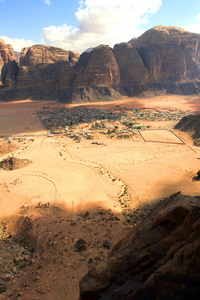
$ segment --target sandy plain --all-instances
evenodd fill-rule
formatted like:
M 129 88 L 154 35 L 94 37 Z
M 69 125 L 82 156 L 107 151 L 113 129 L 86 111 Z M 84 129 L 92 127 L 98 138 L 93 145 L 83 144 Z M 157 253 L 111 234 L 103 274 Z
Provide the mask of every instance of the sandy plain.
M 26 136 L 23 142 L 13 141 L 19 149 L 11 155 L 18 157 L 29 159 L 34 162 L 25 168 L 12 171 L 0 171 L 1 202 L 6 204 L 2 206 L 1 215 L 13 212 L 21 206 L 29 204 L 35 206 L 37 202 L 63 203 L 74 211 L 87 203 L 100 202 L 104 205 L 120 211 L 121 208 L 117 200 L 117 196 L 120 192 L 120 184 L 109 179 L 114 177 L 122 180 L 126 186 L 131 198 L 131 206 L 136 207 L 144 202 L 152 201 L 169 195 L 180 190 L 185 194 L 199 195 L 199 184 L 190 180 L 200 166 L 198 148 L 192 149 L 187 145 L 192 145 L 192 141 L 189 136 L 181 132 L 176 132 L 179 136 L 186 140 L 188 144 L 184 144 L 166 129 L 166 126 L 174 123 L 169 121 L 165 122 L 160 121 L 147 122 L 155 128 L 159 127 L 165 129 L 161 131 L 147 130 L 141 132 L 146 141 L 119 140 L 110 138 L 99 134 L 95 136 L 95 140 L 106 145 L 96 145 L 87 140 L 83 140 L 79 143 L 60 135 L 49 138 L 46 130 L 35 113 L 45 105 L 51 108 L 55 106 L 55 102 L 42 102 L 26 100 L 18 102 L 0 103 L 0 136 L 14 137 L 19 136 Z M 135 98 L 104 103 L 84 104 L 87 108 L 97 107 L 106 108 L 111 110 L 118 105 L 121 112 L 125 108 L 139 108 L 144 107 L 160 109 L 172 108 L 199 110 L 199 102 L 197 97 L 165 96 L 150 98 Z M 60 103 L 56 103 L 56 107 L 65 106 Z M 64 107 L 73 107 L 71 103 Z
M 190 135 L 173 129 L 174 121 L 143 121 L 144 126 L 148 124 L 155 128 L 164 129 L 157 131 L 147 131 L 142 132 L 146 141 L 139 139 L 135 142 L 131 139 L 111 139 L 107 136 L 95 132 L 93 141 L 99 144 L 92 144 L 90 140 L 81 140 L 79 143 L 63 135 L 47 136 L 47 131 L 37 116 L 36 111 L 40 110 L 44 105 L 50 108 L 57 107 L 73 107 L 79 104 L 65 104 L 54 102 L 25 100 L 27 101 L 0 103 L 0 131 L 1 141 L 5 137 L 9 137 L 16 149 L 10 153 L 1 154 L 0 160 L 12 156 L 23 159 L 28 159 L 33 162 L 24 168 L 11 171 L 0 170 L 0 200 L 1 206 L 0 217 L 3 222 L 11 215 L 20 216 L 29 216 L 33 218 L 52 217 L 56 218 L 73 216 L 86 211 L 92 207 L 100 207 L 106 210 L 110 209 L 114 214 L 122 214 L 125 208 L 123 203 L 119 202 L 119 197 L 126 188 L 128 200 L 128 209 L 135 210 L 146 205 L 150 205 L 160 199 L 180 191 L 184 194 L 196 196 L 200 194 L 200 186 L 198 181 L 191 181 L 200 167 L 200 152 L 198 148 L 194 147 Z M 102 103 L 88 103 L 83 105 L 89 108 L 95 107 L 108 109 L 112 111 L 115 106 L 121 111 L 129 109 L 154 108 L 159 110 L 168 109 L 176 109 L 196 111 L 200 110 L 200 97 L 190 97 L 161 95 L 156 97 L 134 98 Z M 69 297 L 61 295 L 59 299 L 77 299 L 78 295 L 77 285 L 80 278 L 80 273 Z M 43 204 L 50 202 L 50 208 L 45 210 L 36 209 L 39 202 Z M 120 232 L 124 232 L 122 220 Z M 54 299 L 49 296 L 40 299 Z M 166 127 L 171 128 L 172 132 L 168 131 Z
M 38 202 L 55 204 L 62 203 L 75 212 L 86 203 L 99 202 L 120 212 L 121 208 L 117 200 L 117 196 L 120 192 L 120 184 L 111 180 L 112 177 L 121 179 L 126 186 L 131 198 L 131 207 L 136 207 L 144 202 L 157 200 L 179 190 L 183 193 L 195 195 L 199 194 L 199 184 L 190 180 L 200 166 L 198 148 L 192 149 L 187 145 L 193 146 L 190 136 L 181 132 L 176 133 L 188 142 L 184 144 L 174 135 L 166 129 L 167 125 L 175 124 L 171 121 L 144 121 L 143 125 L 147 123 L 155 128 L 159 127 L 165 129 L 160 131 L 148 130 L 140 131 L 145 141 L 119 140 L 96 134 L 95 140 L 104 145 L 96 145 L 87 140 L 83 140 L 78 144 L 67 137 L 59 135 L 49 138 L 47 132 L 36 113 L 44 105 L 50 107 L 71 107 L 79 105 L 35 101 L 25 100 L 27 101 L 0 103 L 0 137 L 7 136 L 12 138 L 17 136 L 26 137 L 20 142 L 12 141 L 19 149 L 11 154 L 17 157 L 29 159 L 34 162 L 25 168 L 12 171 L 0 171 L 1 203 L 5 203 L 2 207 L 1 216 L 9 212 L 13 212 L 23 205 L 35 206 Z M 105 103 L 84 104 L 87 108 L 98 107 L 112 110 L 116 106 L 121 110 L 129 108 L 142 108 L 171 109 L 176 108 L 184 110 L 199 110 L 199 97 L 163 96 L 149 98 L 134 98 Z

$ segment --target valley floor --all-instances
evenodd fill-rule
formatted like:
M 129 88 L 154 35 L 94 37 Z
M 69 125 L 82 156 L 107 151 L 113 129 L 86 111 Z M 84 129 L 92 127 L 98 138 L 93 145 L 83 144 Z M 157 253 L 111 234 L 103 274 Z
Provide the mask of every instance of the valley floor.
M 63 134 L 49 136 L 47 131 L 36 114 L 44 105 L 50 108 L 57 107 L 72 107 L 72 104 L 66 105 L 59 103 L 31 101 L 27 100 L 23 102 L 0 103 L 0 110 L 1 161 L 9 155 L 21 159 L 29 159 L 32 163 L 23 168 L 12 170 L 0 170 L 0 197 L 1 209 L 0 216 L 2 224 L 2 257 L 8 261 L 7 268 L 4 273 L 11 274 L 7 283 L 8 287 L 8 294 L 1 294 L 7 299 L 69 299 L 78 299 L 78 282 L 94 264 L 105 257 L 113 245 L 129 230 L 130 226 L 135 226 L 152 207 L 159 200 L 179 191 L 185 194 L 196 196 L 200 194 L 199 182 L 191 180 L 200 168 L 199 151 L 198 147 L 194 147 L 190 135 L 173 129 L 174 121 L 142 121 L 143 125 L 151 126 L 150 130 L 141 131 L 137 138 L 117 138 L 102 134 L 98 130 L 93 132 L 94 140 L 84 139 L 78 141 Z M 88 108 L 97 107 L 111 110 L 117 106 L 119 111 L 131 109 L 150 108 L 159 110 L 174 109 L 197 111 L 200 106 L 199 97 L 164 96 L 137 98 L 106 103 L 86 104 Z M 27 237 L 29 243 L 34 251 L 19 249 L 13 244 L 12 239 L 15 235 L 24 242 L 23 234 L 19 233 L 22 225 L 17 221 L 21 218 L 26 218 L 30 224 L 30 233 L 32 238 Z M 13 272 L 13 261 L 6 252 L 12 251 L 12 246 L 16 251 L 16 255 L 22 257 L 20 264 L 15 262 L 15 268 Z M 78 249 L 77 242 L 82 239 L 82 249 Z M 5 240 L 6 231 L 11 232 L 11 237 Z M 4 265 L 0 259 L 0 269 Z M 88 129 L 81 128 L 84 133 Z M 23 256 L 28 255 L 27 261 Z

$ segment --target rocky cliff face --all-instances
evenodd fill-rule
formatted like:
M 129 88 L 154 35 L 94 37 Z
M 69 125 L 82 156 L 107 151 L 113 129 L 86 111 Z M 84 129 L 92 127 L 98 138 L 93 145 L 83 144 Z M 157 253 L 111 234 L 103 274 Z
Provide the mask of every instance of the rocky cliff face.
M 199 43 L 200 39 L 200 35 L 193 33 L 188 32 L 180 28 L 162 26 L 158 26 L 145 32 L 140 38 L 131 40 L 130 42 L 139 52 L 144 64 L 149 71 L 151 81 L 178 81 L 186 78 L 191 79 L 198 78 L 199 74 L 198 70 L 199 62 L 199 58 L 200 48 Z
M 137 227 L 133 229 L 121 240 L 115 245 L 106 261 L 99 264 L 86 275 L 80 282 L 80 300 L 97 299 L 101 300 L 118 299 L 135 299 L 133 300 L 146 299 L 199 299 L 200 295 L 200 280 L 199 275 L 200 261 L 199 257 L 200 243 L 200 205 L 199 198 L 194 198 L 182 195 L 178 193 L 165 200 L 158 204 L 155 208 Z
M 200 86 L 199 82 L 200 76 L 199 70 L 200 62 L 200 35 L 198 34 L 188 32 L 180 28 L 165 26 L 157 26 L 147 31 L 137 39 L 133 39 L 128 43 L 119 44 L 114 47 L 113 51 L 120 69 L 120 84 L 122 88 L 122 92 L 130 96 L 135 95 L 148 90 L 164 90 L 168 93 L 177 94 L 198 94 L 200 91 Z
M 149 72 L 147 68 L 145 66 L 139 53 L 135 47 L 134 47 L 129 43 L 121 43 L 123 44 L 118 44 L 114 46 L 113 52 L 114 54 L 119 67 L 120 73 L 120 83 L 123 85 L 131 85 L 138 84 L 146 82 L 148 82 L 149 76 Z
M 83 54 L 79 62 L 76 67 L 77 73 L 76 78 L 73 84 L 75 86 L 96 86 L 103 85 L 107 86 L 112 85 L 120 85 L 120 71 L 114 55 L 112 50 L 109 46 L 100 45 L 92 50 L 91 52 L 87 52 Z
M 2 87 L 0 93 L 0 99 L 22 99 L 28 97 L 34 99 L 56 99 L 66 101 L 76 101 L 76 97 L 81 101 L 96 101 L 100 99 L 112 100 L 113 95 L 116 97 L 121 94 L 131 96 L 137 95 L 148 90 L 164 90 L 169 93 L 184 94 L 196 94 L 200 93 L 200 74 L 199 70 L 200 62 L 200 35 L 188 32 L 180 28 L 163 26 L 158 26 L 149 30 L 137 39 L 133 39 L 128 43 L 116 44 L 112 50 L 109 46 L 100 45 L 88 52 L 84 52 L 81 56 L 76 52 L 68 51 L 58 48 L 48 46 L 36 45 L 22 50 L 20 61 L 19 73 L 13 51 L 10 46 L 1 41 L 0 44 L 0 62 Z
M 24 48 L 21 53 L 19 73 L 16 82 L 15 92 L 22 95 L 23 98 L 31 97 L 37 99 L 56 99 L 56 94 L 60 94 L 58 92 L 64 88 L 70 88 L 75 72 L 73 67 L 79 59 L 80 56 L 78 52 L 68 51 L 58 48 L 47 46 L 36 45 L 28 48 Z
M 80 56 L 78 52 L 69 51 L 63 50 L 64 49 L 48 46 L 36 45 L 31 47 L 25 48 L 22 49 L 20 60 L 20 67 L 27 66 L 35 66 L 39 64 L 46 65 L 59 62 L 67 61 L 70 65 L 74 65 L 78 61 Z
M 1 38 L 0 40 L 0 85 L 2 85 L 6 88 L 13 88 L 13 84 L 17 77 L 18 73 L 18 64 L 15 57 L 13 49 L 11 45 L 7 45 Z

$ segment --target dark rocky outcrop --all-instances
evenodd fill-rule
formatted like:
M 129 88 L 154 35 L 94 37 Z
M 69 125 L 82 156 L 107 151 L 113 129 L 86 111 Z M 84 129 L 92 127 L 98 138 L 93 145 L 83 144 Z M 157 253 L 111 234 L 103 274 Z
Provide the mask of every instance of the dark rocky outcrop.
M 56 47 L 37 45 L 23 49 L 21 53 L 19 69 L 11 46 L 5 44 L 1 39 L 0 44 L 0 59 L 1 79 L 0 100 L 6 100 L 32 98 L 33 99 L 56 99 L 67 102 L 82 101 L 112 100 L 113 94 L 115 99 L 121 95 L 130 96 L 134 96 L 153 89 L 153 91 L 163 91 L 167 93 L 178 94 L 200 94 L 200 74 L 199 70 L 200 62 L 200 48 L 199 44 L 200 38 L 199 34 L 191 33 L 179 28 L 167 26 L 158 26 L 149 30 L 138 38 L 134 38 L 127 43 L 116 44 L 112 50 L 109 46 L 102 45 L 85 52 L 80 56 L 77 52 L 67 51 Z
M 109 86 L 95 86 L 91 87 L 89 86 L 83 87 L 85 86 L 81 87 L 73 87 L 66 89 L 61 90 L 59 96 L 60 101 L 68 102 L 71 103 L 90 102 L 109 101 L 116 100 L 120 98 L 122 98 L 122 91 L 118 91 L 115 87 Z
M 14 157 L 9 157 L 5 159 L 0 162 L 0 168 L 4 170 L 13 170 L 25 167 L 26 166 L 31 163 L 33 163 L 28 159 L 21 159 Z
M 99 299 L 105 300 L 114 299 L 135 299 L 133 300 L 144 299 L 199 299 L 200 295 L 200 259 L 199 255 L 200 247 L 200 201 L 198 197 L 194 198 L 187 196 L 183 196 L 179 192 L 160 202 L 149 215 L 147 215 L 139 225 L 131 230 L 128 234 L 113 247 L 106 261 L 99 264 L 90 271 L 80 282 L 80 300 Z
M 182 118 L 175 127 L 175 129 L 180 129 L 178 130 L 189 132 L 191 133 L 193 138 L 196 139 L 200 139 L 200 114 L 195 114 L 197 115 L 189 115 Z

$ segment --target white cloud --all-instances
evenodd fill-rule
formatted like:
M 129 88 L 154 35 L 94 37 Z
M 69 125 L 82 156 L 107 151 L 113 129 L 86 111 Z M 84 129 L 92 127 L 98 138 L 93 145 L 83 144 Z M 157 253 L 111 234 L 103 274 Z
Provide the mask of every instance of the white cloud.
M 200 24 L 196 23 L 195 23 L 188 25 L 184 26 L 184 30 L 185 29 L 188 31 L 195 33 L 200 33 Z
M 4 36 L 0 36 L 0 38 L 4 40 L 6 44 L 10 44 L 12 45 L 14 50 L 20 52 L 22 48 L 31 46 L 37 43 L 34 42 L 34 41 L 22 39 L 12 39 L 8 37 Z
M 143 24 L 148 22 L 148 17 L 152 14 L 156 13 L 162 4 L 162 0 L 141 0 L 137 1 L 131 0 L 100 0 L 81 0 L 79 3 L 79 7 L 75 14 L 79 24 L 77 28 L 66 24 L 59 26 L 50 26 L 43 29 L 42 38 L 42 42 L 48 44 L 64 48 L 70 50 L 76 50 L 81 52 L 90 47 L 96 46 L 100 44 L 108 44 L 111 46 L 119 42 L 127 41 L 134 37 L 138 36 L 144 32 L 140 27 Z
M 48 5 L 51 5 L 51 0 L 44 0 L 44 3 Z
M 189 25 L 184 26 L 184 28 L 188 31 L 196 33 L 200 33 L 200 13 L 198 13 L 196 17 L 196 21 L 199 23 L 193 23 Z
M 196 18 L 197 22 L 199 22 L 200 24 L 200 13 L 198 14 L 197 14 Z

